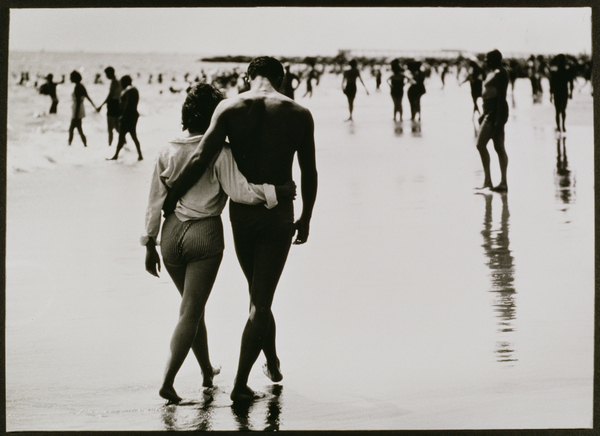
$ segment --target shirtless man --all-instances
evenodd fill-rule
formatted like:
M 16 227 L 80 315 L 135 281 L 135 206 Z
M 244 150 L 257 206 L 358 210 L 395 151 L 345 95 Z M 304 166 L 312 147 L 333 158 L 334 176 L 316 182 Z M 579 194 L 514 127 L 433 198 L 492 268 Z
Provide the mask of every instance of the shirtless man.
M 112 67 L 108 67 L 104 70 L 107 78 L 111 81 L 108 95 L 103 103 L 97 109 L 99 112 L 105 103 L 107 106 L 107 118 L 108 138 L 109 146 L 112 145 L 113 137 L 113 130 L 118 133 L 118 126 L 120 111 L 119 104 L 120 106 L 121 85 L 115 76 L 115 72 Z
M 114 156 L 107 160 L 117 160 L 119 154 L 125 143 L 125 135 L 129 133 L 135 144 L 138 154 L 138 161 L 143 160 L 141 149 L 136 130 L 139 115 L 137 108 L 139 101 L 139 94 L 138 89 L 132 86 L 132 79 L 128 74 L 121 78 L 120 83 L 123 90 L 120 97 L 119 135 L 116 152 Z
M 257 57 L 249 64 L 247 72 L 251 90 L 221 101 L 214 112 L 210 126 L 180 177 L 173 186 L 165 203 L 165 215 L 169 214 L 178 198 L 197 181 L 227 138 L 239 169 L 250 182 L 284 184 L 292 179 L 292 167 L 296 152 L 301 173 L 302 212 L 298 221 L 294 222 L 293 201 L 281 201 L 274 209 L 244 205 L 230 201 L 230 217 L 237 257 L 249 284 L 250 300 L 250 314 L 242 336 L 239 365 L 231 396 L 232 401 L 252 400 L 261 396 L 246 385 L 251 370 L 262 349 L 267 361 L 263 371 L 275 383 L 282 379 L 275 347 L 275 323 L 271 308 L 277 284 L 284 267 L 294 234 L 297 230 L 295 244 L 304 244 L 307 240 L 317 188 L 313 117 L 308 110 L 279 92 L 284 73 L 281 63 L 272 57 Z
M 482 189 L 487 188 L 499 192 L 507 192 L 507 171 L 508 159 L 504 144 L 505 135 L 504 126 L 508 119 L 507 89 L 509 82 L 509 74 L 502 65 L 502 55 L 497 49 L 486 54 L 486 62 L 490 71 L 483 84 L 483 114 L 479 120 L 481 126 L 477 142 L 477 148 L 480 154 L 484 170 L 484 184 Z M 494 148 L 498 155 L 501 173 L 501 183 L 493 188 L 490 172 L 490 157 L 486 147 L 491 138 Z
M 57 106 L 59 102 L 56 92 L 57 85 L 65 82 L 65 77 L 63 74 L 61 82 L 53 82 L 53 74 L 48 74 L 46 78 L 46 82 L 40 87 L 40 93 L 50 96 L 52 101 L 51 106 L 49 110 L 49 114 L 57 114 Z

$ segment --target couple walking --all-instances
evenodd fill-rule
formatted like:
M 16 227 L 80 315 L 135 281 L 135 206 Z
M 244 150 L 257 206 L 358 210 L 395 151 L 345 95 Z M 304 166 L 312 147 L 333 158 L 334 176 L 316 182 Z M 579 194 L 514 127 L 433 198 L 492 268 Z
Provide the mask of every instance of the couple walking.
M 152 181 L 146 217 L 146 234 L 141 241 L 146 247 L 146 270 L 157 277 L 161 262 L 155 248 L 163 209 L 165 218 L 161 235 L 161 251 L 164 265 L 182 296 L 180 315 L 170 343 L 170 351 L 160 395 L 174 404 L 181 401 L 174 388 L 174 379 L 191 348 L 201 367 L 204 387 L 212 386 L 214 376 L 221 370 L 212 366 L 209 356 L 204 311 L 222 259 L 224 245 L 221 213 L 229 195 L 231 199 L 229 211 L 237 257 L 249 285 L 250 301 L 249 317 L 242 335 L 238 370 L 230 397 L 234 401 L 252 400 L 261 396 L 248 386 L 249 373 L 262 350 L 267 360 L 263 371 L 274 383 L 282 380 L 275 344 L 275 323 L 271 308 L 276 287 L 295 234 L 294 244 L 306 243 L 317 187 L 313 118 L 309 111 L 278 92 L 285 72 L 281 63 L 272 57 L 258 57 L 249 64 L 247 72 L 251 87 L 249 91 L 228 99 L 210 85 L 199 84 L 190 90 L 182 109 L 183 134 L 159 152 Z M 293 200 L 297 189 L 292 179 L 292 166 L 296 152 L 301 172 L 302 212 L 298 221 L 294 222 Z

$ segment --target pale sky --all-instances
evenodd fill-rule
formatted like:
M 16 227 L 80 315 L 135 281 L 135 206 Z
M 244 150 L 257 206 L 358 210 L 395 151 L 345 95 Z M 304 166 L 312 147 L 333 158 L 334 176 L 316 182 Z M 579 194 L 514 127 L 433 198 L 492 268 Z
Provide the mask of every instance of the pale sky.
M 591 8 L 338 8 L 275 7 L 271 8 L 220 8 L 14 9 L 10 10 L 9 50 L 112 52 L 174 53 L 241 55 L 305 56 L 310 55 L 335 55 L 339 49 L 424 50 L 457 49 L 466 51 L 483 52 L 496 48 L 505 53 L 591 53 Z

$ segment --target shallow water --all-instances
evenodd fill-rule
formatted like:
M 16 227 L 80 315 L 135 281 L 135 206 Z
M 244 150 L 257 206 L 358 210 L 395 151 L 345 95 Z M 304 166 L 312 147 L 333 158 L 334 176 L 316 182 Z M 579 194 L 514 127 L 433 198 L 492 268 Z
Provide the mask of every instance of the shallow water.
M 177 316 L 179 296 L 164 272 L 158 280 L 143 271 L 143 249 L 136 243 L 141 230 L 153 157 L 156 149 L 177 132 L 181 95 L 138 81 L 142 99 L 138 131 L 146 159 L 138 164 L 134 150 L 127 149 L 118 163 L 103 161 L 114 151 L 106 146 L 104 115 L 89 114 L 83 122 L 90 146 L 85 150 L 76 137 L 70 149 L 66 144 L 70 85 L 64 87 L 57 117 L 44 116 L 48 99 L 27 88 L 9 85 L 9 169 L 7 214 L 6 307 L 6 396 L 7 430 L 157 430 L 579 428 L 592 426 L 594 295 L 594 246 L 592 98 L 585 87 L 569 101 L 566 136 L 555 136 L 554 115 L 546 93 L 543 104 L 532 105 L 528 81 L 518 80 L 506 130 L 510 192 L 506 195 L 474 190 L 484 181 L 472 127 L 469 89 L 449 77 L 445 89 L 434 75 L 426 84 L 421 131 L 413 133 L 410 122 L 393 123 L 391 99 L 385 86 L 375 92 L 373 78 L 365 77 L 371 96 L 358 89 L 353 123 L 344 122 L 348 112 L 338 76 L 324 76 L 311 98 L 302 98 L 304 86 L 297 90 L 297 101 L 311 109 L 314 117 L 320 185 L 308 244 L 293 247 L 273 305 L 284 378 L 282 385 L 270 385 L 260 370 L 262 356 L 251 373 L 250 386 L 268 395 L 248 408 L 233 408 L 229 399 L 247 307 L 247 290 L 227 231 L 225 257 L 206 311 L 212 360 L 223 368 L 210 395 L 203 395 L 197 364 L 189 357 L 174 385 L 186 404 L 167 407 L 157 394 L 170 337 Z M 103 101 L 106 85 L 86 85 L 95 102 Z M 492 180 L 499 181 L 497 160 L 492 150 Z M 404 100 L 405 119 L 410 108 Z

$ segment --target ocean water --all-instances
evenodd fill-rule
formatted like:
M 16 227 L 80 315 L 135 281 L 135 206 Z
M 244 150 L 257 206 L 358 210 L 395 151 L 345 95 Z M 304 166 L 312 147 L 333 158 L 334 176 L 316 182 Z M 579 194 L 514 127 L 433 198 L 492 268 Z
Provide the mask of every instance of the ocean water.
M 262 356 L 251 373 L 250 386 L 268 394 L 265 399 L 240 408 L 229 401 L 248 304 L 246 284 L 236 260 L 225 211 L 226 252 L 206 313 L 212 362 L 223 367 L 212 392 L 202 392 L 199 368 L 189 356 L 174 385 L 186 402 L 179 406 L 165 405 L 158 392 L 170 338 L 177 316 L 180 297 L 164 271 L 158 280 L 143 271 L 143 248 L 138 246 L 155 150 L 179 131 L 179 116 L 183 95 L 167 89 L 184 87 L 183 74 L 227 67 L 196 62 L 193 56 L 11 53 L 9 64 L 8 121 L 6 304 L 6 430 L 279 430 L 562 428 L 591 428 L 593 405 L 594 260 L 594 143 L 591 90 L 579 81 L 567 111 L 567 134 L 554 133 L 554 110 L 546 93 L 541 104 L 532 104 L 529 82 L 521 78 L 516 84 L 506 131 L 510 192 L 504 195 L 474 189 L 484 181 L 472 124 L 469 88 L 450 76 L 444 88 L 435 74 L 426 83 L 420 132 L 407 121 L 394 124 L 388 87 L 376 91 L 373 77 L 363 73 L 369 96 L 359 87 L 352 124 L 344 121 L 348 113 L 339 75 L 324 75 L 312 98 L 304 97 L 304 83 L 296 92 L 297 100 L 313 112 L 320 184 L 308 243 L 293 247 L 273 303 L 284 381 L 272 386 L 261 372 Z M 59 76 L 75 69 L 83 71 L 85 86 L 96 105 L 105 100 L 108 84 L 93 84 L 93 77 L 111 63 L 118 75 L 130 73 L 141 94 L 138 134 L 146 160 L 140 162 L 129 144 L 117 163 L 104 160 L 115 151 L 108 147 L 104 111 L 97 115 L 88 104 L 83 126 L 89 146 L 84 149 L 76 133 L 72 146 L 67 146 L 71 83 L 58 86 L 58 115 L 48 116 L 49 98 L 15 82 L 21 71 Z M 497 160 L 490 144 L 493 181 L 499 181 Z M 162 72 L 170 80 L 148 84 L 148 75 Z M 405 120 L 410 108 L 404 99 Z

